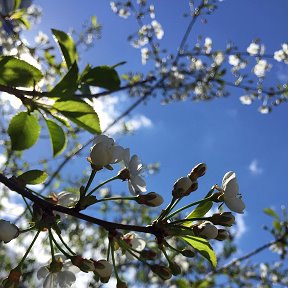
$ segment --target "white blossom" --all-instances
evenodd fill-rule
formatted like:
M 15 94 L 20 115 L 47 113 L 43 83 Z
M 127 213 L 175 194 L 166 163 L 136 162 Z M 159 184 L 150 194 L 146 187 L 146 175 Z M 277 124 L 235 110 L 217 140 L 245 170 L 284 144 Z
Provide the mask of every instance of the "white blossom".
M 254 74 L 258 77 L 264 77 L 266 72 L 270 69 L 271 65 L 269 64 L 268 63 L 265 59 L 261 59 L 261 61 L 260 59 L 256 65 L 255 65 L 253 70 Z
M 280 62 L 284 61 L 287 65 L 288 63 L 288 45 L 287 43 L 283 43 L 282 45 L 282 49 L 274 52 L 274 59 L 279 62 Z
M 154 30 L 156 38 L 159 40 L 161 40 L 163 38 L 164 34 L 164 32 L 161 25 L 158 21 L 154 20 L 151 23 L 152 26 Z
M 145 248 L 146 244 L 145 240 L 139 237 L 138 234 L 131 232 L 132 233 L 128 233 L 123 236 L 123 240 L 133 249 L 139 252 L 140 252 Z M 129 251 L 128 249 L 125 253 L 126 257 L 130 260 L 134 260 L 135 258 Z M 132 250 L 132 253 L 136 253 L 136 254 L 138 253 Z
M 267 114 L 271 112 L 271 108 L 265 105 L 263 105 L 259 107 L 258 111 L 262 114 Z
M 62 288 L 66 288 L 71 287 L 71 285 L 76 281 L 76 277 L 75 274 L 81 271 L 80 270 L 80 269 L 72 264 L 70 260 L 65 260 L 65 256 L 56 254 L 55 257 L 57 261 L 62 261 L 63 259 L 63 265 L 60 271 L 56 272 L 51 272 L 50 269 L 50 265 L 44 266 L 39 269 L 37 273 L 37 276 L 38 280 L 43 279 L 44 279 L 43 286 L 43 288 L 55 288 L 59 287 Z
M 218 67 L 219 66 L 223 63 L 223 62 L 225 58 L 223 53 L 221 52 L 217 52 L 214 56 L 214 61 Z
M 230 171 L 225 174 L 222 181 L 222 187 L 224 194 L 224 201 L 226 205 L 230 210 L 235 212 L 238 213 L 243 213 L 244 208 L 245 210 L 245 205 L 241 198 L 239 196 L 239 189 L 236 177 L 236 175 L 234 172 Z
M 247 105 L 253 104 L 252 103 L 254 97 L 252 96 L 254 95 L 241 95 L 243 96 L 239 96 L 241 97 L 239 98 L 242 104 Z
M 235 67 L 235 66 L 239 66 L 240 62 L 240 60 L 238 56 L 234 55 L 229 55 L 229 61 L 228 59 L 229 64 Z
M 76 194 L 71 192 L 63 191 L 57 195 L 58 200 L 57 204 L 66 207 L 73 207 L 79 200 L 79 195 Z
M 48 43 L 49 39 L 48 35 L 44 33 L 41 31 L 39 31 L 37 35 L 35 37 L 34 41 L 38 44 L 44 44 Z
M 146 64 L 148 59 L 149 59 L 149 52 L 148 48 L 144 47 L 146 48 L 142 48 L 141 51 L 141 61 L 144 66 Z
M 6 243 L 10 242 L 12 239 L 16 238 L 19 234 L 19 230 L 17 226 L 13 224 L 12 225 L 9 221 L 3 220 L 1 218 L 0 223 L 0 242 L 3 241 Z
M 141 192 L 145 192 L 146 190 L 146 183 L 144 179 L 141 176 L 142 173 L 144 168 L 137 155 L 133 155 L 130 160 L 130 153 L 129 149 L 126 149 L 125 154 L 124 162 L 126 167 L 129 171 L 128 187 L 131 194 L 136 195 L 140 193 Z
M 98 169 L 100 169 L 110 164 L 114 164 L 123 160 L 124 154 L 124 148 L 120 146 L 116 146 L 114 140 L 105 135 L 100 135 L 95 138 L 94 144 L 91 149 L 90 154 L 90 160 L 93 165 Z
M 255 56 L 255 55 L 259 54 L 260 46 L 259 44 L 253 42 L 248 46 L 247 51 L 251 56 Z
M 206 39 L 205 37 L 204 44 L 204 49 L 206 54 L 210 54 L 210 53 L 212 49 L 212 39 L 208 37 Z

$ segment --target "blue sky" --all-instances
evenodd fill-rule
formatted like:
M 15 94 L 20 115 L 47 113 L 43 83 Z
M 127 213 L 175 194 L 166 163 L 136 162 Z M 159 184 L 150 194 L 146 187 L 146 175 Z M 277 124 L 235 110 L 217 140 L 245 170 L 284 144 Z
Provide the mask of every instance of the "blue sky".
M 231 169 L 236 172 L 246 208 L 244 219 L 247 229 L 240 242 L 242 251 L 247 251 L 270 239 L 268 233 L 264 232 L 261 226 L 271 220 L 262 213 L 264 207 L 275 207 L 279 212 L 281 203 L 287 205 L 286 174 L 288 158 L 287 153 L 287 142 L 288 138 L 286 104 L 274 109 L 272 113 L 265 115 L 258 113 L 256 105 L 245 106 L 240 103 L 239 98 L 244 92 L 234 89 L 229 98 L 203 103 L 196 103 L 189 101 L 167 105 L 161 105 L 161 95 L 138 108 L 133 114 L 137 116 L 143 114 L 154 123 L 149 127 L 140 129 L 132 136 L 121 136 L 117 138 L 121 145 L 131 148 L 132 152 L 138 154 L 145 163 L 160 161 L 161 169 L 159 174 L 147 177 L 148 190 L 160 192 L 168 202 L 174 180 L 187 174 L 196 163 L 205 162 L 208 166 L 207 176 L 201 178 L 199 191 L 191 197 L 198 200 L 197 193 L 202 197 L 214 183 L 221 183 L 223 175 Z M 137 26 L 133 17 L 123 20 L 112 13 L 108 1 L 63 1 L 34 1 L 43 8 L 42 22 L 27 34 L 27 40 L 31 39 L 39 29 L 51 36 L 50 28 L 68 31 L 72 27 L 79 30 L 82 22 L 95 15 L 103 26 L 102 39 L 95 42 L 95 47 L 81 54 L 82 66 L 89 62 L 95 65 L 107 64 L 112 65 L 124 60 L 128 63 L 120 68 L 118 72 L 135 71 L 147 71 L 149 64 L 143 68 L 141 62 L 140 51 L 132 47 L 126 40 L 128 35 L 136 30 Z M 270 1 L 266 0 L 227 0 L 220 3 L 219 8 L 213 15 L 207 17 L 208 23 L 198 22 L 188 41 L 192 46 L 198 34 L 212 38 L 215 49 L 223 49 L 229 39 L 233 42 L 244 52 L 252 40 L 258 37 L 262 39 L 268 53 L 273 54 L 274 50 L 279 50 L 283 42 L 287 41 L 287 21 L 288 4 L 287 0 Z M 188 1 L 155 1 L 156 17 L 166 31 L 161 43 L 171 51 L 175 51 L 189 20 L 181 15 L 188 10 Z M 274 83 L 281 76 L 287 79 L 288 75 L 287 67 L 272 60 L 273 68 L 269 74 L 267 84 Z M 116 108 L 124 111 L 131 101 L 127 100 Z M 259 259 L 267 259 L 259 256 Z

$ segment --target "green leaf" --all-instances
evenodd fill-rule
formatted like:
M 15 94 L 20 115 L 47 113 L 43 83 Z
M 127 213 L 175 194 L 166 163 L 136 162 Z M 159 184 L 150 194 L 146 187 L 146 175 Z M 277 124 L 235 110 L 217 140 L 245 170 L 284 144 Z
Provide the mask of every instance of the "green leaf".
M 64 116 L 69 119 L 77 125 L 85 129 L 91 133 L 95 133 L 100 134 L 101 132 L 100 124 L 98 116 L 94 109 L 84 101 L 79 99 L 59 99 L 54 103 L 53 107 Z
M 22 1 L 23 0 L 14 0 L 14 3 L 13 10 L 17 10 L 19 7 Z
M 8 133 L 11 139 L 12 150 L 24 150 L 29 148 L 34 145 L 37 141 L 39 136 L 40 130 L 40 126 L 37 119 L 32 115 L 25 112 L 20 112 L 12 118 L 9 124 Z
M 277 219 L 279 219 L 279 217 L 275 211 L 273 209 L 269 208 L 266 208 L 262 211 L 264 211 L 264 213 L 268 215 Z
M 115 69 L 111 67 L 107 66 L 99 66 L 89 70 L 81 79 L 83 83 L 93 86 L 104 88 L 110 90 L 115 90 L 119 88 L 120 86 L 120 80 L 118 75 Z
M 49 131 L 51 143 L 52 144 L 53 154 L 54 157 L 60 154 L 65 149 L 67 141 L 66 136 L 62 128 L 55 122 L 49 119 L 46 119 L 46 123 Z
M 213 205 L 213 203 L 212 201 L 208 201 L 200 204 L 190 213 L 189 214 L 185 219 L 190 219 L 204 217 L 206 213 L 210 210 Z M 191 223 L 187 222 L 184 223 L 185 226 L 187 226 L 191 225 L 192 222 L 191 220 Z
M 34 185 L 43 183 L 47 179 L 48 175 L 46 172 L 39 170 L 31 170 L 24 173 L 17 177 L 18 179 L 22 181 L 26 184 L 29 184 Z
M 22 60 L 16 58 L 12 56 L 4 56 L 0 58 L 0 84 L 9 86 L 18 87 L 31 87 L 42 79 L 43 76 L 40 70 L 26 62 Z
M 204 257 L 208 260 L 213 267 L 214 268 L 216 268 L 217 264 L 217 260 L 216 255 L 214 251 L 207 240 L 200 237 L 192 236 L 187 236 L 185 237 L 179 237 L 182 239 L 190 245 L 195 249 Z
M 70 68 L 74 62 L 78 60 L 78 55 L 76 50 L 76 46 L 71 36 L 62 31 L 54 29 L 52 29 L 52 32 L 54 36 L 55 40 L 58 44 L 61 50 L 63 56 L 66 62 L 68 68 Z
M 77 89 L 78 87 L 78 66 L 76 62 L 74 62 L 67 73 L 53 89 L 48 93 L 48 97 L 67 98 L 73 95 Z

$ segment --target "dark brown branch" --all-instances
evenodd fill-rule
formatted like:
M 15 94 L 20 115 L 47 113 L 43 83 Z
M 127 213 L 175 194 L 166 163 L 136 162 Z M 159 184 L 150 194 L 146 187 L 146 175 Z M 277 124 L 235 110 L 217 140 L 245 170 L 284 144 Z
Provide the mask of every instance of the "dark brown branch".
M 115 90 L 110 90 L 92 94 L 76 94 L 72 95 L 72 97 L 85 98 L 98 98 L 114 93 L 132 88 L 138 86 L 151 82 L 155 81 L 156 78 L 153 76 L 146 78 L 145 80 L 123 86 Z M 9 93 L 21 99 L 23 99 L 24 95 L 35 97 L 47 97 L 49 94 L 49 92 L 42 92 L 34 90 L 33 91 L 29 90 L 25 90 L 7 86 L 3 85 L 0 85 L 0 91 Z
M 107 221 L 90 216 L 79 212 L 72 208 L 69 208 L 54 204 L 39 197 L 32 193 L 24 187 L 22 187 L 18 184 L 16 182 L 13 178 L 8 178 L 0 172 L 0 182 L 7 186 L 10 190 L 14 191 L 19 194 L 35 203 L 45 210 L 56 211 L 84 220 L 90 223 L 96 224 L 104 228 L 109 231 L 117 229 L 123 230 L 134 231 L 153 234 L 156 235 L 158 233 L 154 226 L 144 226 L 130 225 L 112 222 Z

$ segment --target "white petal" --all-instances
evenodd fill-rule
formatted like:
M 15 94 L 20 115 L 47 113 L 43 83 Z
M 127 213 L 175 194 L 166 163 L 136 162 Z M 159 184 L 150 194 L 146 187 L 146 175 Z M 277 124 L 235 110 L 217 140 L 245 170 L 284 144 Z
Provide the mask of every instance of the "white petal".
M 225 197 L 236 197 L 236 196 L 238 193 L 239 189 L 236 177 L 236 174 L 233 172 L 229 172 L 224 175 L 224 177 L 222 183 L 223 188 Z M 227 174 L 230 173 L 232 174 Z M 225 177 L 226 175 L 226 179 Z
M 58 194 L 58 204 L 62 206 L 68 207 L 72 205 L 77 201 L 79 200 L 79 196 L 77 194 L 65 191 L 63 191 Z
M 97 135 L 99 136 L 95 137 L 94 142 L 94 144 L 101 143 L 101 142 L 106 143 L 109 145 L 114 145 L 114 140 L 111 138 L 105 135 Z
M 230 210 L 234 212 L 239 213 L 241 214 L 245 208 L 245 205 L 241 198 L 234 197 L 230 198 L 226 198 L 224 194 L 224 200 L 226 205 Z
M 113 158 L 112 162 L 115 163 L 117 163 L 123 160 L 124 160 L 125 154 L 125 150 L 127 150 L 120 146 L 114 146 L 113 149 Z
M 146 242 L 143 239 L 139 238 L 135 238 L 131 240 L 131 242 L 132 248 L 138 251 L 142 251 L 145 247 L 146 246 Z
M 146 190 L 146 183 L 144 179 L 138 175 L 133 175 L 135 176 L 131 177 L 131 181 L 133 186 L 137 186 L 141 192 L 145 192 Z
M 134 187 L 131 183 L 131 181 L 128 181 L 128 186 L 129 190 L 132 195 L 136 195 L 136 192 Z
M 130 150 L 131 149 L 127 148 L 125 149 L 124 150 L 124 155 L 123 159 L 126 167 L 129 167 L 130 157 Z
M 46 267 L 41 267 L 37 272 L 37 279 L 40 280 L 41 278 L 45 278 L 49 273 L 49 271 L 47 267 L 45 266 Z
M 69 271 L 60 271 L 57 276 L 57 280 L 61 288 L 67 288 L 71 286 L 76 280 L 76 278 L 75 274 Z
M 141 164 L 139 159 L 137 155 L 133 155 L 130 160 L 129 165 L 129 169 L 130 173 L 134 174 L 138 169 L 139 164 Z
M 57 274 L 53 273 L 49 273 L 49 274 L 46 278 L 43 284 L 43 288 L 55 288 L 57 287 L 57 283 L 56 278 Z

